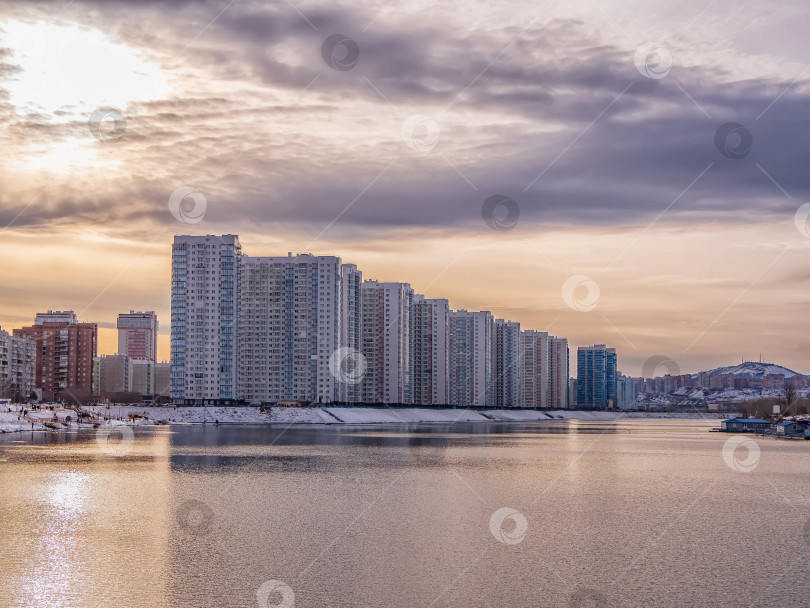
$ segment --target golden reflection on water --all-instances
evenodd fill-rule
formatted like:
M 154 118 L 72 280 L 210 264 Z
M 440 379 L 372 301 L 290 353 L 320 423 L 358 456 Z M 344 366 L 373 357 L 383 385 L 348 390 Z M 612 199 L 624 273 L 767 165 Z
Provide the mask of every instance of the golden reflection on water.
M 139 605 L 166 606 L 166 561 L 171 512 L 170 497 L 169 432 L 162 432 L 140 438 L 126 455 L 119 457 L 102 452 L 95 440 L 60 445 L 58 451 L 51 445 L 30 445 L 3 462 L 0 498 L 3 515 L 0 524 L 2 535 L 0 585 L 8 596 L 0 603 L 28 608 L 128 606 L 137 597 Z

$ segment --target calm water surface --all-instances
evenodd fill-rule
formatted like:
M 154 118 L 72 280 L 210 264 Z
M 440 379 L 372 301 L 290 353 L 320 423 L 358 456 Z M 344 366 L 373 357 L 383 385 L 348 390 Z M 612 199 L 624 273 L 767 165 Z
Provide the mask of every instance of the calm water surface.
M 730 435 L 706 432 L 716 421 L 633 420 L 614 423 L 559 422 L 524 424 L 360 426 L 181 426 L 136 428 L 132 445 L 99 442 L 94 431 L 65 434 L 13 434 L 0 437 L 0 606 L 52 607 L 291 607 L 429 607 L 810 606 L 810 442 L 758 438 L 759 457 L 742 447 L 724 460 L 723 448 Z

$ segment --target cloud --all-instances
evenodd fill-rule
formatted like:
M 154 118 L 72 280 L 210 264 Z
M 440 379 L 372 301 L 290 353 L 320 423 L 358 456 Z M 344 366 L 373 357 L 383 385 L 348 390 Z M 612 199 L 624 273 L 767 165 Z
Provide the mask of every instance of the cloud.
M 410 227 L 469 230 L 482 228 L 481 205 L 490 194 L 510 195 L 520 206 L 519 230 L 571 224 L 611 226 L 658 221 L 701 222 L 748 222 L 790 214 L 796 205 L 779 190 L 798 195 L 810 185 L 806 167 L 810 153 L 795 133 L 809 101 L 807 81 L 788 82 L 779 78 L 736 80 L 720 65 L 677 66 L 665 80 L 647 79 L 634 68 L 632 50 L 610 43 L 580 20 L 468 30 L 451 22 L 440 28 L 417 17 L 374 23 L 376 10 L 302 6 L 299 13 L 286 6 L 236 2 L 211 23 L 227 2 L 79 2 L 64 14 L 102 28 L 106 33 L 159 61 L 174 82 L 171 97 L 134 103 L 127 108 L 127 133 L 114 147 L 97 145 L 98 166 L 87 167 L 79 188 L 74 177 L 27 182 L 14 191 L 16 202 L 3 204 L 0 221 L 12 220 L 43 187 L 46 194 L 16 219 L 15 227 L 91 222 L 111 229 L 171 223 L 166 204 L 169 194 L 182 184 L 200 188 L 210 200 L 206 221 L 211 230 L 237 230 L 240 226 L 291 227 L 318 232 L 338 218 L 333 229 L 349 238 Z M 23 114 L 7 104 L 0 107 L 0 120 L 8 125 L 6 150 L 88 138 L 85 115 L 66 109 L 60 119 L 40 114 Z M 413 112 L 430 116 L 440 128 L 439 144 L 428 154 L 415 154 L 401 139 L 400 126 Z M 330 69 L 320 56 L 320 43 L 334 31 L 356 38 L 361 53 L 356 67 L 343 72 Z M 732 120 L 751 130 L 754 145 L 747 157 L 737 160 L 724 157 L 713 143 L 717 127 Z M 13 71 L 8 50 L 0 58 Z M 115 169 L 105 174 L 106 161 L 115 161 Z

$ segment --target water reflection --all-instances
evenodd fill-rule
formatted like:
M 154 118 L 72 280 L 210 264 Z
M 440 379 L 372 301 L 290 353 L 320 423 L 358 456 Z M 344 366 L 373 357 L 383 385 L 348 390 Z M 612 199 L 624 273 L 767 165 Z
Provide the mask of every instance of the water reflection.
M 295 595 L 295 606 L 423 606 L 476 608 L 586 605 L 606 600 L 605 606 L 675 606 L 802 605 L 801 582 L 784 589 L 772 583 L 790 563 L 792 581 L 806 581 L 809 573 L 803 529 L 810 492 L 810 443 L 760 440 L 761 460 L 755 471 L 740 475 L 725 465 L 721 453 L 724 438 L 708 432 L 712 422 L 623 421 L 616 423 L 571 423 L 374 426 L 174 426 L 136 429 L 132 450 L 119 457 L 101 450 L 92 432 L 0 437 L 0 588 L 5 592 L 0 605 L 35 607 L 240 607 L 256 605 L 257 592 L 268 581 L 282 581 Z M 502 508 L 521 515 L 520 542 L 504 543 L 492 535 L 491 520 Z
M 169 433 L 142 433 L 130 459 L 115 458 L 101 451 L 91 432 L 57 434 L 37 433 L 30 443 L 20 443 L 17 438 L 0 444 L 6 462 L 2 464 L 0 535 L 4 540 L 0 556 L 0 588 L 10 595 L 2 604 L 35 608 L 54 606 L 110 606 L 133 605 L 132 598 L 145 605 L 163 606 L 166 597 L 167 511 L 170 484 L 168 463 Z
M 595 435 L 622 431 L 613 423 L 570 424 L 563 422 L 539 422 L 535 423 L 483 423 L 382 425 L 380 429 L 367 426 L 279 425 L 177 425 L 173 427 L 171 461 L 172 467 L 189 470 L 208 470 L 250 466 L 268 471 L 313 471 L 321 467 L 331 468 L 337 462 L 346 460 L 351 451 L 318 451 L 321 447 L 362 448 L 358 452 L 368 457 L 368 464 L 393 466 L 438 465 L 444 461 L 448 448 L 482 445 L 501 447 L 518 445 L 521 440 L 530 441 L 540 435 L 574 434 Z M 364 464 L 352 461 L 353 467 Z

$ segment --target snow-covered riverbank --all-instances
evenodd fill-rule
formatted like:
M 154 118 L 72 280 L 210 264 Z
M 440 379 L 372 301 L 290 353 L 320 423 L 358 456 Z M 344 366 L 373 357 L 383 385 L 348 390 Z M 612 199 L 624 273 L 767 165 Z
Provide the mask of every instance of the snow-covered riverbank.
M 210 422 L 251 424 L 256 423 L 362 424 L 482 422 L 502 421 L 507 422 L 565 420 L 569 419 L 603 421 L 637 418 L 720 419 L 717 415 L 639 412 L 601 412 L 566 410 L 541 412 L 532 410 L 471 410 L 459 409 L 335 407 L 305 408 L 285 407 L 269 408 L 263 411 L 255 407 L 141 407 L 135 406 L 123 407 L 111 406 L 109 410 L 97 408 L 115 416 L 127 417 L 129 413 L 145 416 L 156 422 L 195 423 Z
M 642 412 L 602 412 L 567 410 L 541 412 L 532 410 L 471 410 L 459 409 L 331 407 L 315 408 L 282 407 L 262 409 L 254 407 L 208 407 L 92 406 L 84 408 L 92 416 L 78 423 L 76 411 L 55 406 L 53 410 L 48 409 L 28 410 L 25 417 L 17 407 L 11 412 L 0 412 L 0 432 L 92 428 L 93 424 L 134 425 L 174 423 L 183 424 L 207 423 L 250 424 L 282 423 L 325 424 L 445 423 L 464 422 L 525 422 L 563 420 L 606 421 L 621 419 L 721 419 L 718 415 Z

